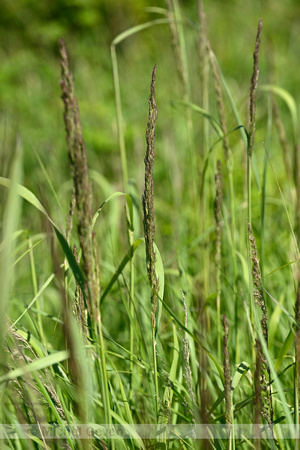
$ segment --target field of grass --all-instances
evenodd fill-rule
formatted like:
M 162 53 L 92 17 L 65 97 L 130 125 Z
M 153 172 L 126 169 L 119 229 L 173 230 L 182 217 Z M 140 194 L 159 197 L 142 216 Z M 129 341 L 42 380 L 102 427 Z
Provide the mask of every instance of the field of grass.
M 299 448 L 300 436 L 299 399 L 300 375 L 300 205 L 298 89 L 299 7 L 297 2 L 213 2 L 168 0 L 164 1 L 77 1 L 71 9 L 68 2 L 56 0 L 50 8 L 22 0 L 16 10 L 5 0 L 2 14 L 0 88 L 0 238 L 1 448 L 100 449 L 168 448 L 172 449 Z

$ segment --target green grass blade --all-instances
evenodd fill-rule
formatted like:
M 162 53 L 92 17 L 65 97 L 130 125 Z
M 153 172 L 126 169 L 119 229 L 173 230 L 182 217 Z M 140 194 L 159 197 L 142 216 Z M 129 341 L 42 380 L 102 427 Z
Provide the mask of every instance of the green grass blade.
M 28 305 L 23 312 L 14 322 L 11 326 L 12 328 L 16 326 L 16 325 L 22 318 L 30 309 L 31 307 L 39 298 L 55 277 L 55 275 L 56 274 L 52 273 L 45 282 Z
M 129 194 L 128 194 L 121 192 L 116 192 L 111 195 L 103 202 L 94 215 L 92 223 L 92 229 L 94 229 L 95 224 L 105 204 L 106 204 L 115 198 L 117 198 L 121 196 L 125 196 L 129 212 L 130 220 L 130 226 L 132 230 L 133 224 L 133 209 L 132 200 Z
M 55 364 L 57 364 L 68 359 L 71 353 L 67 350 L 63 350 L 49 355 L 42 358 L 39 358 L 28 364 L 22 367 L 12 370 L 4 375 L 0 376 L 0 383 L 3 383 L 7 381 L 12 380 L 15 378 L 20 377 L 28 373 L 34 372 L 38 370 L 44 369 Z
M 150 27 L 157 25 L 167 24 L 170 22 L 169 19 L 156 19 L 151 21 L 150 21 L 133 27 L 121 33 L 117 36 L 116 36 L 112 42 L 111 46 L 116 46 L 126 39 L 140 32 L 145 30 Z
M 295 332 L 293 328 L 292 326 L 279 352 L 275 362 L 275 371 L 277 372 L 280 366 L 284 359 L 284 357 L 288 355 L 288 353 L 292 346 L 294 342 L 295 336 Z

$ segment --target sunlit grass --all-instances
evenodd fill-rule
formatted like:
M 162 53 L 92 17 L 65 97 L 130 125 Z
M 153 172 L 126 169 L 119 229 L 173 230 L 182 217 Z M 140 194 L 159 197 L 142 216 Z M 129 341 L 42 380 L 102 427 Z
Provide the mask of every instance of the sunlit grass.
M 300 230 L 299 220 L 300 184 L 298 173 L 298 122 L 296 100 L 279 84 L 261 84 L 258 75 L 258 55 L 264 68 L 265 53 L 259 47 L 267 38 L 259 26 L 255 43 L 257 22 L 252 24 L 252 44 L 249 59 L 254 50 L 254 71 L 250 66 L 242 101 L 215 54 L 207 22 L 201 9 L 190 23 L 177 1 L 169 1 L 166 8 L 153 8 L 151 20 L 128 29 L 114 38 L 111 47 L 112 83 L 117 114 L 112 127 L 117 148 L 97 153 L 97 145 L 106 140 L 85 139 L 84 121 L 81 135 L 79 111 L 64 46 L 62 50 L 65 121 L 71 170 L 67 173 L 62 165 L 57 176 L 42 151 L 35 148 L 31 156 L 46 189 L 23 181 L 24 162 L 21 141 L 17 142 L 9 176 L 5 172 L 0 181 L 6 200 L 2 215 L 0 252 L 1 268 L 1 323 L 2 369 L 0 375 L 3 424 L 60 425 L 61 439 L 48 440 L 46 431 L 40 427 L 38 435 L 22 441 L 8 435 L 4 442 L 10 448 L 154 448 L 233 448 L 246 445 L 253 448 L 295 448 L 293 439 L 285 439 L 284 433 L 299 425 L 299 271 L 298 267 Z M 165 27 L 170 54 L 172 41 L 178 75 L 171 73 L 166 78 L 158 64 L 153 73 L 149 112 L 147 102 L 152 64 L 144 81 L 143 116 L 137 120 L 144 124 L 139 137 L 140 126 L 129 124 L 129 117 L 136 117 L 135 105 L 122 90 L 133 72 L 130 66 L 125 75 L 121 49 L 125 41 L 139 42 L 143 33 L 158 34 L 159 27 Z M 262 439 L 255 442 L 251 429 L 241 435 L 230 427 L 222 436 L 218 430 L 201 441 L 196 440 L 199 424 L 236 426 L 255 423 L 268 427 L 270 440 L 258 429 Z M 130 439 L 110 439 L 104 432 L 77 439 L 70 427 L 82 424 L 126 426 Z M 158 434 L 144 440 L 135 424 L 156 424 Z M 191 425 L 190 434 L 175 441 L 174 435 L 182 424 Z M 194 74 L 191 53 L 203 63 L 202 72 Z M 191 35 L 203 45 L 197 49 L 191 46 Z M 284 121 L 281 117 L 280 100 L 284 102 Z M 201 96 L 195 87 L 201 79 Z M 24 431 L 20 427 L 16 432 L 21 439 Z M 292 156 L 284 154 L 289 147 Z

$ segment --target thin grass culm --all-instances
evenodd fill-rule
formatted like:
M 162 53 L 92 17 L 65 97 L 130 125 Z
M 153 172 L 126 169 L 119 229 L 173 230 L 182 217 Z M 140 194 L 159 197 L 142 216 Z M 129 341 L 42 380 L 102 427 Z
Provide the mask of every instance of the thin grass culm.
M 154 183 L 153 176 L 155 137 L 155 128 L 157 120 L 157 109 L 155 97 L 156 65 L 155 64 L 152 74 L 152 78 L 149 101 L 149 113 L 146 134 L 146 142 L 147 144 L 145 160 L 145 186 L 144 193 L 142 197 L 143 213 L 144 217 L 143 221 L 145 241 L 146 261 L 147 272 L 151 291 L 151 296 L 152 308 L 151 313 L 152 335 L 154 375 L 157 415 L 158 417 L 158 376 L 157 369 L 156 346 L 156 340 L 157 326 L 156 315 L 158 303 L 159 281 L 156 275 L 155 267 L 156 257 L 154 247 L 155 226 L 154 203 Z
M 93 216 L 92 211 L 92 189 L 88 174 L 87 155 L 84 140 L 83 140 L 77 99 L 75 95 L 73 78 L 69 68 L 68 57 L 65 44 L 61 39 L 60 45 L 62 76 L 61 85 L 62 93 L 62 97 L 65 107 L 65 114 L 64 114 L 68 151 L 74 184 L 76 202 L 78 225 L 78 236 L 82 252 L 82 257 L 83 271 L 87 281 L 89 314 L 93 319 L 97 308 L 97 301 L 100 297 L 100 291 L 96 267 L 93 267 L 97 261 L 96 254 L 96 245 L 93 241 L 93 237 L 91 225 Z
M 217 349 L 218 351 L 218 356 L 220 359 L 221 353 L 221 269 L 222 255 L 221 251 L 222 229 L 222 219 L 221 215 L 222 199 L 222 167 L 221 162 L 219 159 L 217 162 L 217 171 L 215 175 L 216 195 L 214 205 L 214 212 L 216 228 L 216 238 L 215 236 L 216 244 L 215 260 L 216 266 L 216 278 L 217 294 L 216 303 L 217 317 L 218 339 Z

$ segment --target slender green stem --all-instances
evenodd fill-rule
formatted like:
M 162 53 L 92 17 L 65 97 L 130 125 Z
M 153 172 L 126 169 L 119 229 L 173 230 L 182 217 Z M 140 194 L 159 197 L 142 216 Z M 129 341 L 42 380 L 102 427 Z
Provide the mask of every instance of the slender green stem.
M 111 55 L 113 75 L 116 110 L 117 118 L 118 134 L 122 168 L 124 189 L 127 194 L 128 188 L 128 176 L 127 161 L 125 139 L 123 125 L 123 119 L 121 101 L 120 85 L 119 78 L 117 57 L 116 50 L 116 44 L 111 44 Z M 134 285 L 135 281 L 134 256 L 133 254 L 130 263 L 130 299 L 129 297 L 131 319 L 134 317 Z M 131 320 L 129 332 L 130 338 L 130 391 L 129 398 L 132 399 L 132 385 L 133 363 L 134 341 L 134 332 Z M 128 209 L 126 204 L 126 210 L 128 226 L 129 245 L 132 246 L 134 239 L 132 228 L 132 223 L 130 225 Z
M 111 46 L 111 55 L 113 75 L 114 87 L 116 108 L 117 122 L 118 131 L 119 145 L 121 157 L 122 170 L 123 176 L 123 181 L 125 192 L 127 192 L 128 188 L 128 180 L 127 159 L 126 154 L 125 139 L 123 125 L 123 120 L 121 104 L 121 99 L 119 78 L 117 58 L 116 51 L 116 47 L 113 43 Z
M 230 197 L 230 205 L 231 227 L 230 229 L 231 233 L 231 242 L 230 242 L 232 258 L 233 270 L 234 301 L 235 308 L 234 317 L 234 322 L 235 324 L 232 331 L 233 339 L 235 343 L 233 350 L 233 361 L 238 362 L 239 358 L 239 350 L 240 346 L 238 336 L 239 327 L 238 326 L 238 306 L 239 308 L 238 299 L 238 294 L 237 296 L 238 287 L 237 283 L 238 279 L 238 274 L 236 256 L 236 231 L 235 208 L 235 204 L 234 200 L 235 196 L 234 189 L 233 177 L 232 168 L 230 168 L 232 155 L 231 155 L 229 160 L 227 164 L 228 170 L 229 189 Z
M 247 159 L 247 208 L 248 222 L 251 226 L 251 213 L 252 209 L 251 202 L 251 154 L 250 156 L 248 152 Z M 250 288 L 249 292 L 250 300 L 250 317 L 252 329 L 254 329 L 255 328 L 254 323 L 254 301 L 252 293 L 252 289 Z M 249 284 L 249 288 L 252 284 L 252 279 L 250 259 L 248 257 L 248 262 Z M 253 362 L 255 362 L 255 351 L 254 347 L 255 343 L 254 336 L 252 336 L 252 354 Z M 248 253 L 250 256 L 250 246 L 248 241 L 247 245 L 248 249 Z

